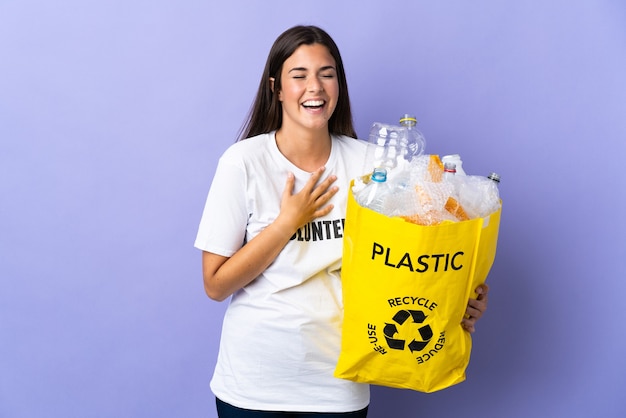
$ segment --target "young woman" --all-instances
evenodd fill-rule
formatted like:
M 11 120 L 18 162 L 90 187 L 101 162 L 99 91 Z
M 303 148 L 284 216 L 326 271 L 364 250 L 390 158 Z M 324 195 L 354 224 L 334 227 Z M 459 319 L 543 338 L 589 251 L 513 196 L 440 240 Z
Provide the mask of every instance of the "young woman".
M 336 378 L 332 374 L 339 354 L 342 307 L 341 292 L 342 221 L 345 216 L 349 180 L 361 174 L 365 153 L 365 143 L 355 139 L 346 78 L 339 50 L 330 36 L 316 26 L 296 26 L 281 34 L 271 48 L 252 110 L 240 141 L 230 147 L 220 159 L 200 224 L 195 246 L 203 251 L 202 261 L 205 290 L 210 299 L 223 300 L 232 295 L 224 320 L 217 364 L 211 383 L 220 417 L 366 417 L 369 400 L 369 386 Z M 470 333 L 486 308 L 488 287 L 480 286 L 478 300 L 470 300 L 464 325 Z

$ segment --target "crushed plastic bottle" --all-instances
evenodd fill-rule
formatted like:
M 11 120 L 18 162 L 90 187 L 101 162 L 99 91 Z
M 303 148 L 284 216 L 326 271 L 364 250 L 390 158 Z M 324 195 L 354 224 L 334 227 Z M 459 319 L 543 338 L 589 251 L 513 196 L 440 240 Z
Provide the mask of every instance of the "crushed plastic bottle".
M 491 173 L 488 177 L 478 176 L 465 176 L 463 186 L 460 190 L 460 201 L 471 218 L 485 217 L 499 209 L 501 204 L 499 194 L 498 185 L 500 177 L 497 173 Z
M 395 168 L 408 152 L 407 143 L 407 136 L 404 128 L 397 126 L 377 122 L 372 125 L 370 130 L 366 162 L 365 172 L 369 171 L 373 168 L 384 168 L 389 171 Z
M 416 157 L 423 154 L 426 146 L 426 141 L 422 133 L 416 128 L 417 120 L 415 116 L 410 114 L 404 114 L 399 121 L 400 125 L 406 128 L 407 138 L 407 151 L 405 155 L 405 159 L 410 162 Z

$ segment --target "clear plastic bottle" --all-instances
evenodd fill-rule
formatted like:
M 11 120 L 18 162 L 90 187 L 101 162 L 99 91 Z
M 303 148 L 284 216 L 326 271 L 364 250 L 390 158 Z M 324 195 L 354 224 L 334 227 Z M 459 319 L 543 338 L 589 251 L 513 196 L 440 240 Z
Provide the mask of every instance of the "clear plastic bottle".
M 500 177 L 497 173 L 492 173 L 488 176 L 468 176 L 464 177 L 465 181 L 464 186 L 460 191 L 460 201 L 463 206 L 471 218 L 482 218 L 494 212 L 500 208 L 500 201 L 498 187 Z
M 465 171 L 463 170 L 462 165 L 463 163 L 459 154 L 453 154 L 451 155 L 446 155 L 441 158 L 441 160 L 444 165 L 449 162 L 455 164 L 456 172 L 457 175 L 466 175 Z
M 444 219 L 447 219 L 447 214 L 451 214 L 453 216 L 453 220 L 463 220 L 467 219 L 467 215 L 462 206 L 460 205 L 459 200 L 460 182 L 456 175 L 456 164 L 449 162 L 444 163 L 443 182 L 444 187 L 443 191 L 446 201 L 444 207 L 445 211 L 443 211 Z
M 385 213 L 384 211 L 385 201 L 390 192 L 389 186 L 387 182 L 387 170 L 384 168 L 375 168 L 371 176 L 369 183 L 355 195 L 356 201 L 362 206 L 383 214 Z
M 404 114 L 399 121 L 400 125 L 406 128 L 407 132 L 407 151 L 404 157 L 406 160 L 410 161 L 414 158 L 424 153 L 426 142 L 422 133 L 416 128 L 417 120 L 412 114 Z
M 499 190 L 499 186 L 501 179 L 500 175 L 492 171 L 487 177 L 492 181 L 489 188 L 487 192 L 494 206 L 499 206 L 500 201 Z
M 453 198 L 458 199 L 463 185 L 464 176 L 458 176 L 457 171 L 456 164 L 451 162 L 445 162 L 444 165 L 443 180 L 446 185 L 446 189 L 445 191 L 448 196 Z

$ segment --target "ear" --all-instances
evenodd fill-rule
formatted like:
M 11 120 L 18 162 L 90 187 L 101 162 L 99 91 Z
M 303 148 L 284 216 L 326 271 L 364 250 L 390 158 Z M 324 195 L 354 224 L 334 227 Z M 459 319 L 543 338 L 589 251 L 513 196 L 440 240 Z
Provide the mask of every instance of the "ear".
M 270 77 L 269 80 L 270 88 L 272 92 L 272 93 L 276 93 L 275 90 L 275 79 L 274 77 Z M 278 95 L 278 100 L 281 101 L 282 101 L 281 93 L 279 90 Z

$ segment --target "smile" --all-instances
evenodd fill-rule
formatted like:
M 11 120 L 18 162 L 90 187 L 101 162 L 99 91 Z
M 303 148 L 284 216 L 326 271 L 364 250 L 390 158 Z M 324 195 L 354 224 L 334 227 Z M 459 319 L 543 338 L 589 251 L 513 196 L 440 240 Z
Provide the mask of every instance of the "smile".
M 322 107 L 325 103 L 325 101 L 321 100 L 308 100 L 310 101 L 305 101 L 302 105 L 303 107 L 310 108 L 318 108 Z

